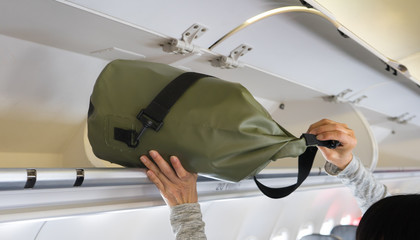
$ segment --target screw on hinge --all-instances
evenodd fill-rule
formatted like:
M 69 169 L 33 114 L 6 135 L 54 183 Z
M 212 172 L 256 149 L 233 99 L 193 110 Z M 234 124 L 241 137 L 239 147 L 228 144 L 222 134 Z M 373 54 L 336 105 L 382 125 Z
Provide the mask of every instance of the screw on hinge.
M 284 110 L 285 109 L 285 105 L 286 104 L 282 103 L 279 105 L 279 109 Z

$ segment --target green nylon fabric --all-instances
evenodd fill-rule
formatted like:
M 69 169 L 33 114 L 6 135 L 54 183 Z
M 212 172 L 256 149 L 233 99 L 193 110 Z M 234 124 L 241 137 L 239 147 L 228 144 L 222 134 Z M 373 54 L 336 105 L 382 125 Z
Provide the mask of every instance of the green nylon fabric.
M 141 109 L 145 108 L 164 87 L 184 71 L 164 64 L 130 60 L 115 60 L 108 64 L 99 76 L 94 87 L 91 97 L 93 108 L 88 117 L 88 137 L 94 153 L 97 157 L 127 167 L 144 167 L 138 158 L 142 155 L 147 155 L 149 150 L 157 150 L 166 160 L 171 155 L 178 156 L 186 170 L 217 179 L 236 182 L 248 177 L 252 177 L 264 168 L 270 161 L 285 157 L 297 157 L 306 150 L 305 140 L 297 138 L 291 134 L 274 121 L 269 114 L 253 97 L 246 88 L 239 84 L 225 81 L 214 77 L 204 77 L 192 85 L 179 99 L 173 106 L 165 117 L 163 126 L 158 133 L 151 129 L 147 129 L 141 137 L 139 146 L 135 148 L 128 147 L 125 143 L 114 139 L 114 127 L 125 129 L 133 129 L 139 132 L 143 125 L 136 117 Z

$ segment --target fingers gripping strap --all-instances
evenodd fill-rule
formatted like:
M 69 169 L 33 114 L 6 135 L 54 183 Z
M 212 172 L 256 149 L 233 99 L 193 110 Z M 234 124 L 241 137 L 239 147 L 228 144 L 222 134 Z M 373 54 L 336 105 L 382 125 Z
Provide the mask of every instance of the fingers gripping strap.
M 257 186 L 262 193 L 268 197 L 276 199 L 286 197 L 298 188 L 308 176 L 311 170 L 317 150 L 317 147 L 307 147 L 305 152 L 299 156 L 298 165 L 298 176 L 297 183 L 290 186 L 279 188 L 271 188 L 264 185 L 257 180 L 254 175 L 254 180 Z

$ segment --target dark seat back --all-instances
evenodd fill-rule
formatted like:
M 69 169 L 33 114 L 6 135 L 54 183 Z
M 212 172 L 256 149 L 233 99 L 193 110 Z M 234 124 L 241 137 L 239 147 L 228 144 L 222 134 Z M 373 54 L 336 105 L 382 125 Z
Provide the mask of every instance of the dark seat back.
M 311 234 L 303 237 L 299 240 L 342 240 L 342 239 L 336 236 L 332 235 L 325 235 L 314 233 L 315 234 Z
M 337 236 L 344 240 L 355 240 L 356 238 L 356 234 L 357 226 L 351 225 L 337 225 L 332 229 L 330 234 Z

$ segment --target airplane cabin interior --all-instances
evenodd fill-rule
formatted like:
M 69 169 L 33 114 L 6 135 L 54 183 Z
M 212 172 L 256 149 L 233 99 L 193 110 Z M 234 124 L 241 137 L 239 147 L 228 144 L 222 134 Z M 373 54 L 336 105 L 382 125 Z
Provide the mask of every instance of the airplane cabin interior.
M 148 180 L 144 169 L 123 167 L 98 158 L 93 152 L 87 136 L 87 116 L 90 95 L 98 75 L 109 62 L 118 59 L 138 60 L 161 63 L 187 71 L 199 72 L 243 85 L 270 114 L 274 120 L 298 137 L 313 123 L 325 118 L 345 123 L 355 132 L 358 142 L 354 152 L 368 170 L 394 194 L 416 193 L 420 191 L 420 71 L 420 2 L 413 0 L 394 1 L 270 0 L 192 1 L 92 0 L 2 0 L 0 7 L 0 238 L 6 240 L 175 239 L 169 220 L 169 210 L 155 185 Z M 362 214 L 353 195 L 338 179 L 325 173 L 323 156 L 318 153 L 308 178 L 294 193 L 282 199 L 270 199 L 260 193 L 251 178 L 231 183 L 199 175 L 197 186 L 207 239 L 268 240 L 298 240 L 312 234 L 329 235 L 335 226 L 358 224 Z M 294 184 L 297 167 L 296 158 L 285 158 L 272 162 L 259 173 L 264 184 L 275 187 Z M 83 184 L 74 188 L 74 184 L 83 177 Z

